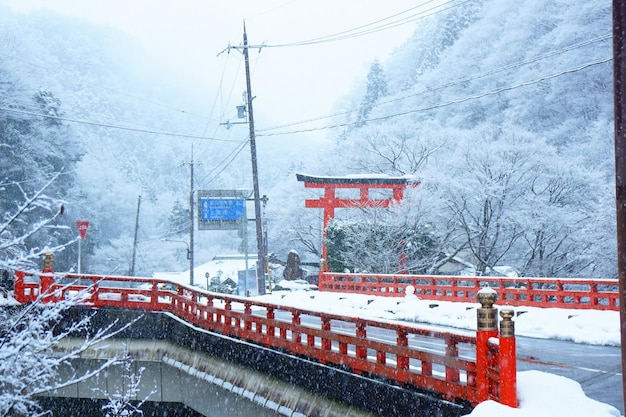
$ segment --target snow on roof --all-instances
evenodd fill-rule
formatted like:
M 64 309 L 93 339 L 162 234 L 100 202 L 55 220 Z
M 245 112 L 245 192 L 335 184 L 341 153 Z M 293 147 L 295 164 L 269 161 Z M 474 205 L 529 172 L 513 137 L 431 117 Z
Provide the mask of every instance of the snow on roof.
M 297 173 L 296 177 L 298 181 L 306 182 L 321 183 L 348 184 L 372 183 L 377 184 L 406 184 L 419 182 L 414 175 L 408 175 L 393 177 L 386 174 L 353 174 L 342 176 L 321 176 Z
M 194 284 L 197 286 L 205 287 L 207 283 L 207 279 L 210 280 L 216 277 L 220 278 L 220 283 L 230 279 L 236 282 L 238 281 L 238 271 L 243 271 L 246 269 L 245 260 L 245 255 L 235 254 L 230 255 L 220 255 L 216 256 L 210 261 L 194 267 Z M 189 270 L 181 272 L 154 272 L 152 277 L 167 280 L 182 284 L 188 285 L 190 280 L 190 275 Z M 248 268 L 252 270 L 256 268 L 256 254 L 252 255 L 248 255 Z

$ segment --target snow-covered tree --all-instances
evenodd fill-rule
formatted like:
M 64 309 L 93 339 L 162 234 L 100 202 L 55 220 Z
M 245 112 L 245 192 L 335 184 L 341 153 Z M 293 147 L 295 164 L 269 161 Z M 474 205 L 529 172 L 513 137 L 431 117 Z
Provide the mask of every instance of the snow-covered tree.
M 62 173 L 58 173 L 39 189 L 31 193 L 25 190 L 20 183 L 7 181 L 5 185 L 0 182 L 0 191 L 4 188 L 13 188 L 20 193 L 13 196 L 13 207 L 7 207 L 0 220 L 0 269 L 7 270 L 14 270 L 20 268 L 34 268 L 36 264 L 42 257 L 44 253 L 60 251 L 70 244 L 69 240 L 59 242 L 55 241 L 55 245 L 51 246 L 45 245 L 51 240 L 43 240 L 43 246 L 36 245 L 39 235 L 61 230 L 65 230 L 68 228 L 58 224 L 57 219 L 63 215 L 63 201 L 45 194 Z
M 378 101 L 388 94 L 388 90 L 383 69 L 379 61 L 375 60 L 370 67 L 367 79 L 366 91 L 361 103 L 357 116 L 357 126 L 363 125 L 366 121 L 371 111 Z
M 484 0 L 451 7 L 420 23 L 414 35 L 384 63 L 388 94 L 368 109 L 368 123 L 352 124 L 339 134 L 327 167 L 331 174 L 361 173 L 412 174 L 420 179 L 422 198 L 430 201 L 431 210 L 422 213 L 440 242 L 446 242 L 441 261 L 459 252 L 477 266 L 477 274 L 493 274 L 495 266 L 508 265 L 524 275 L 555 276 L 614 276 L 614 198 L 609 191 L 613 183 L 611 130 L 612 121 L 610 67 L 605 57 L 610 56 L 610 2 L 599 0 L 591 2 L 556 2 L 543 5 L 531 0 L 512 3 L 503 0 Z M 367 101 L 363 92 L 351 102 Z
M 106 417 L 122 417 L 141 416 L 144 414 L 140 407 L 149 399 L 151 395 L 157 392 L 156 387 L 144 398 L 137 402 L 137 396 L 140 391 L 141 378 L 145 368 L 141 367 L 134 368 L 136 363 L 128 353 L 128 347 L 125 345 L 124 357 L 117 362 L 123 367 L 122 380 L 122 388 L 118 389 L 114 392 L 107 392 L 98 390 L 107 397 L 108 402 L 102 407 Z
M 62 366 L 71 366 L 71 360 L 80 356 L 81 353 L 128 327 L 131 323 L 121 325 L 115 322 L 94 332 L 79 345 L 67 350 L 55 351 L 55 346 L 65 338 L 75 333 L 87 330 L 90 322 L 90 316 L 75 322 L 63 321 L 63 312 L 74 304 L 76 300 L 67 300 L 57 303 L 42 303 L 41 296 L 35 303 L 22 306 L 6 306 L 0 309 L 0 416 L 27 415 L 31 416 L 48 415 L 45 411 L 41 410 L 37 402 L 37 396 L 49 391 L 71 385 L 87 379 L 116 363 L 117 359 L 105 360 L 97 369 L 84 373 L 75 372 L 70 378 L 63 381 L 57 380 L 57 370 Z

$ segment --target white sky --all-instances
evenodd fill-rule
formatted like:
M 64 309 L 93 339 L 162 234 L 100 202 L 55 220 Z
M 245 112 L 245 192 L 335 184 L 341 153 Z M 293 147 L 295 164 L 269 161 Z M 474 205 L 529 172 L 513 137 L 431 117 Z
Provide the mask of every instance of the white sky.
M 397 17 L 380 23 L 387 23 L 416 14 L 430 14 L 432 6 L 444 0 L 396 0 L 376 1 L 350 0 L 264 0 L 217 1 L 195 0 L 110 0 L 106 1 L 84 0 L 0 0 L 2 4 L 24 12 L 40 8 L 45 8 L 100 24 L 109 25 L 136 36 L 172 63 L 172 71 L 179 72 L 179 76 L 211 83 L 210 91 L 197 91 L 210 97 L 217 107 L 212 116 L 218 119 L 221 112 L 228 111 L 224 118 L 235 118 L 235 105 L 240 104 L 245 85 L 243 59 L 238 51 L 216 56 L 230 44 L 236 46 L 242 44 L 244 19 L 246 23 L 250 45 L 276 45 L 313 39 L 354 29 L 392 16 Z M 351 91 L 359 79 L 365 77 L 372 61 L 377 58 L 382 61 L 411 35 L 419 21 L 409 17 L 409 22 L 389 29 L 343 41 L 322 43 L 318 45 L 274 48 L 250 51 L 256 127 L 272 127 L 332 114 L 338 101 Z M 223 74 L 222 89 L 217 89 Z

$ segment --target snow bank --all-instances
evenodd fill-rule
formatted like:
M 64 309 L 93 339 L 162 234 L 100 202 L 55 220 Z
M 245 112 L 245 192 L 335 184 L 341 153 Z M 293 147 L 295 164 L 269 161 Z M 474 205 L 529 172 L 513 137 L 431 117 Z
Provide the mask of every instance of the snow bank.
M 475 417 L 615 417 L 620 417 L 620 412 L 614 407 L 591 399 L 586 396 L 578 383 L 567 378 L 539 371 L 518 372 L 518 394 L 519 406 L 516 410 L 493 401 L 487 401 L 478 405 L 468 416 Z

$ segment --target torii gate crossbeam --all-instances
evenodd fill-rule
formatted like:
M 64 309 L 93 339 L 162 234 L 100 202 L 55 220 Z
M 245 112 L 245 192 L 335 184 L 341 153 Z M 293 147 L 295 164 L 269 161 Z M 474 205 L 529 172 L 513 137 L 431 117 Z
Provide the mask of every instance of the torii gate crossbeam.
M 327 255 L 327 247 L 325 242 L 327 227 L 334 217 L 336 208 L 387 208 L 393 203 L 398 203 L 403 199 L 404 191 L 408 186 L 416 187 L 420 184 L 412 178 L 407 176 L 399 177 L 393 177 L 382 175 L 373 175 L 367 176 L 363 175 L 338 177 L 332 176 L 313 176 L 301 174 L 296 174 L 297 180 L 304 183 L 306 188 L 324 188 L 324 196 L 318 199 L 306 199 L 305 208 L 323 208 L 322 264 L 319 269 L 321 274 L 325 268 Z M 359 189 L 360 194 L 358 199 L 337 198 L 336 189 Z M 371 189 L 392 189 L 392 196 L 388 198 L 370 198 Z

